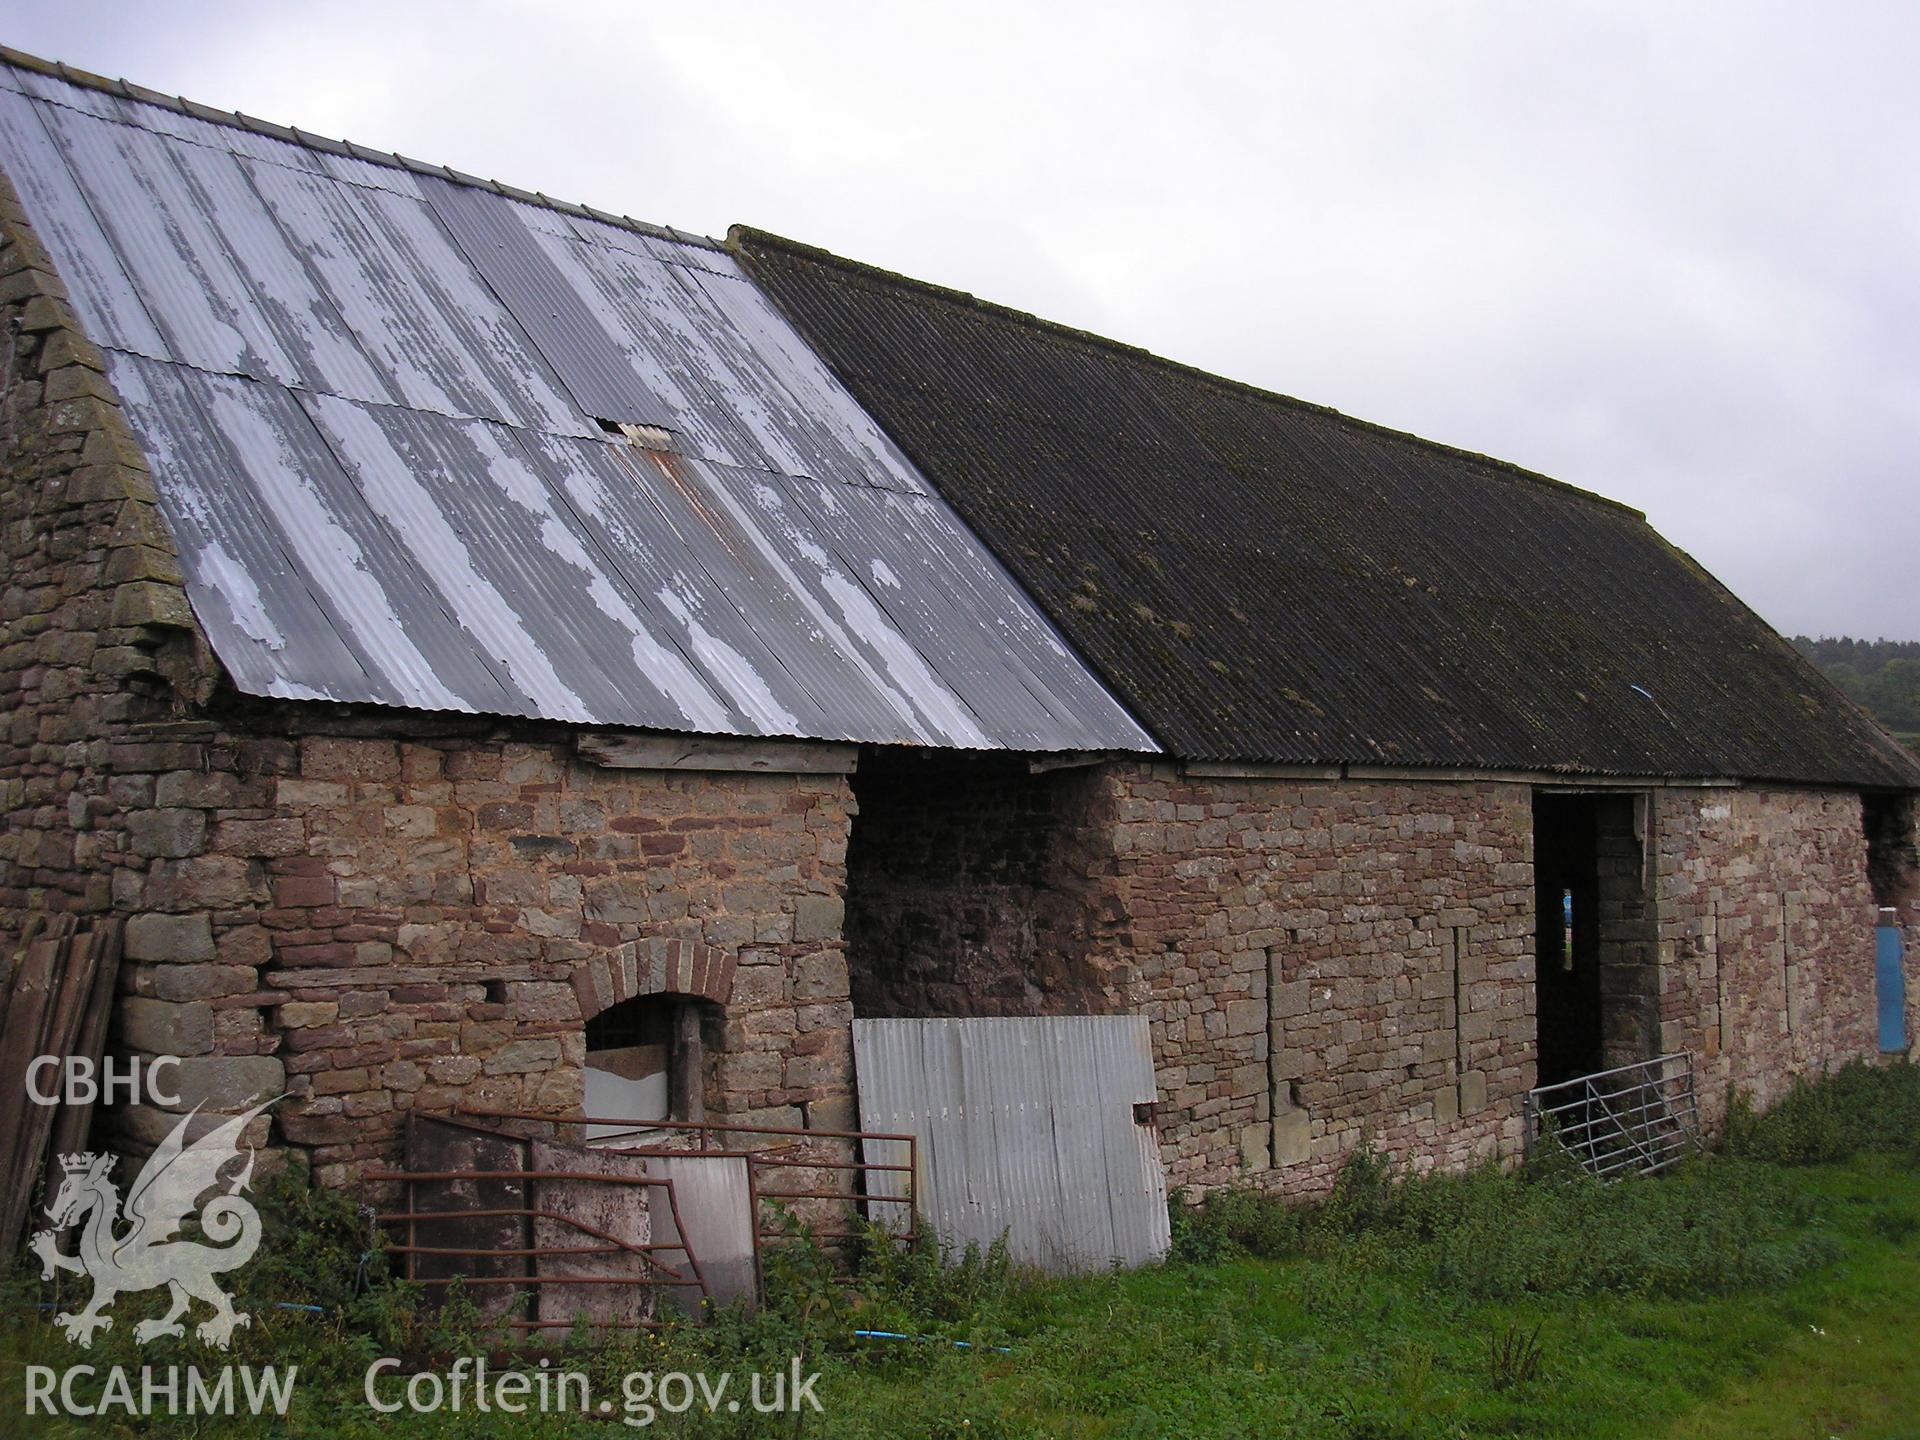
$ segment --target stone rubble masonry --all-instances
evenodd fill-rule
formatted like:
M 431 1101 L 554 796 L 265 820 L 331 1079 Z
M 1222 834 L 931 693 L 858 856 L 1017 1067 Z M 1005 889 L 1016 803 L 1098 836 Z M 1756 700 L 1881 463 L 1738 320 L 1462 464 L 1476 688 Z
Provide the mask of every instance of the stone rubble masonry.
M 1723 1119 L 1730 1091 L 1745 1091 L 1763 1106 L 1778 1099 L 1796 1075 L 1814 1076 L 1878 1052 L 1875 935 L 1877 909 L 1867 873 L 1867 852 L 1860 796 L 1844 791 L 1740 789 L 1660 791 L 1657 818 L 1662 1049 L 1691 1051 L 1696 1057 L 1698 1091 L 1710 1124 Z M 1908 961 L 1909 1039 L 1920 1011 L 1919 905 L 1911 867 L 1901 881 Z
M 659 993 L 691 995 L 724 1006 L 723 1032 L 708 1059 L 707 1108 L 713 1120 L 840 1129 L 853 1122 L 847 967 L 837 928 L 819 922 L 841 904 L 851 799 L 844 777 L 608 770 L 576 759 L 564 733 L 395 739 L 391 717 L 361 721 L 361 733 L 285 733 L 317 722 L 282 718 L 258 731 L 217 722 L 148 756 L 121 755 L 120 778 L 140 777 L 163 824 L 132 825 L 114 893 L 128 911 L 129 996 L 120 1005 L 119 1039 L 131 1048 L 229 1059 L 235 1073 L 289 1093 L 277 1110 L 277 1135 L 308 1152 L 322 1181 L 344 1184 L 369 1163 L 395 1161 L 406 1112 L 463 1106 L 576 1114 L 583 1096 L 584 1020 L 629 996 Z M 150 1139 L 160 1118 L 127 1116 L 135 1139 Z
M 1237 1182 L 1290 1193 L 1324 1191 L 1363 1137 L 1418 1171 L 1516 1152 L 1521 1142 L 1521 1097 L 1532 1082 L 1532 827 L 1529 789 L 1520 784 L 1327 782 L 1186 777 L 1168 763 L 1112 767 L 1113 863 L 1105 909 L 1121 917 L 1103 938 L 1113 1008 L 1138 1009 L 1152 1020 L 1161 1098 L 1156 1117 L 1170 1184 L 1202 1188 Z
M 1100 809 L 1110 801 L 1096 768 L 1071 767 L 1030 775 L 1025 757 L 944 756 L 910 752 L 903 757 L 870 756 L 852 779 L 861 812 L 849 849 L 849 900 L 845 924 L 855 1006 L 863 1017 L 1007 1016 L 1099 1012 L 1110 1006 L 1099 977 L 1088 964 L 1090 937 L 1099 920 L 1100 876 L 1111 869 L 1111 825 Z
M 1151 1019 L 1159 1087 L 1155 1123 L 1171 1183 L 1196 1190 L 1233 1183 L 1304 1195 L 1326 1189 L 1363 1136 L 1415 1171 L 1517 1157 L 1523 1145 L 1523 1095 L 1536 1078 L 1532 794 L 1525 783 L 1199 779 L 1168 763 L 1120 763 L 1029 783 L 945 781 L 862 811 L 881 828 L 856 837 L 851 943 L 860 1013 L 1008 1014 L 1070 1010 L 1139 1011 Z M 1720 1123 L 1729 1084 L 1771 1100 L 1791 1076 L 1874 1055 L 1871 907 L 1860 797 L 1843 791 L 1677 788 L 1621 795 L 1604 813 L 1599 849 L 1607 1055 L 1618 1062 L 1692 1048 L 1707 1122 Z M 1070 900 L 1071 926 L 1027 901 L 1028 889 Z M 1718 979 L 1710 943 L 1715 906 L 1726 958 Z M 1793 969 L 1780 960 L 1780 904 L 1785 903 Z M 978 883 L 941 891 L 947 874 Z

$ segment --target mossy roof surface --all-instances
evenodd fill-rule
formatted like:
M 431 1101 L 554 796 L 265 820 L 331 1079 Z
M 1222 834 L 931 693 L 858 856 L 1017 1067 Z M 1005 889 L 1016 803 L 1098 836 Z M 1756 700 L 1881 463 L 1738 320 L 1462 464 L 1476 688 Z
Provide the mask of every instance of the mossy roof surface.
M 754 231 L 735 229 L 735 251 L 848 387 L 1002 559 L 1171 754 L 1210 761 L 1509 769 L 1615 776 L 1715 777 L 1902 788 L 1920 786 L 1920 767 L 1738 598 L 1629 508 L 1524 470 L 1181 366 L 1136 349 Z

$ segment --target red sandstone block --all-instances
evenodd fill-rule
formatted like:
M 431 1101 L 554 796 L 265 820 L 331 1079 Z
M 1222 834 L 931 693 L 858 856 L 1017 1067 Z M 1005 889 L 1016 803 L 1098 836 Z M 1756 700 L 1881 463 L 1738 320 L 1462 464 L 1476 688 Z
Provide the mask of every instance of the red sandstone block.
M 333 928 L 332 934 L 334 939 L 344 943 L 379 942 L 391 943 L 396 939 L 398 926 L 367 923 L 341 924 Z M 365 912 L 357 912 L 361 920 L 365 920 Z
M 177 770 L 199 770 L 205 768 L 206 748 L 199 744 L 158 742 L 154 743 L 118 743 L 111 746 L 109 752 L 110 768 L 117 773 L 153 772 Z
M 278 925 L 271 927 L 281 932 L 273 938 L 279 946 L 296 946 L 326 944 L 333 938 L 330 930 L 312 927 L 303 923 L 312 912 L 306 911 L 289 912 L 293 919 L 293 924 L 300 928 Z
M 288 968 L 309 967 L 344 967 L 354 963 L 353 946 L 334 942 L 324 944 L 285 946 L 278 949 L 276 958 L 280 965 Z
M 258 990 L 239 994 L 215 998 L 208 1002 L 214 1010 L 248 1008 L 260 1008 L 284 1004 L 296 997 L 290 992 L 275 990 Z
M 299 1028 L 283 1032 L 283 1040 L 287 1049 L 295 1053 L 319 1050 L 334 1050 L 349 1044 L 352 1038 L 347 1026 L 333 1025 L 328 1026 Z
M 670 834 L 654 834 L 641 837 L 641 850 L 644 855 L 663 856 L 678 854 L 685 850 L 687 842 L 685 836 Z
M 336 898 L 335 881 L 329 876 L 287 876 L 278 878 L 273 883 L 274 901 L 278 908 L 331 906 Z

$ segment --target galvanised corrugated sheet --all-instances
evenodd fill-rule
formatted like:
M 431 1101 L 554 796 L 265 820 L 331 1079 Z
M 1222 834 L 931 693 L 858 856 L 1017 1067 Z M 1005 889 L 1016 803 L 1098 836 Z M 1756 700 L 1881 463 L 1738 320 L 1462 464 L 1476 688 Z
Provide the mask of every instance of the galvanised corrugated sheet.
M 1153 1128 L 1135 1121 L 1133 1106 L 1154 1102 L 1156 1092 L 1148 1021 L 1142 1015 L 947 1019 L 855 1019 L 853 1033 L 862 1129 L 916 1135 L 918 1142 L 917 1204 L 922 1215 L 949 1243 L 990 1245 L 1005 1232 L 1013 1258 L 1057 1272 L 1096 1270 L 1163 1259 L 1170 1241 L 1165 1177 Z M 906 1147 L 899 1142 L 867 1141 L 864 1158 L 872 1164 L 904 1164 Z M 904 1194 L 904 1176 L 875 1170 L 867 1183 L 879 1193 Z M 896 1224 L 899 1217 L 877 1212 L 875 1219 Z
M 197 613 L 238 687 L 255 694 L 709 733 L 1048 751 L 1154 748 L 991 556 L 723 251 L 318 141 L 296 140 L 11 65 L 0 65 L 0 152 L 147 449 Z
M 842 378 L 1164 744 L 1182 759 L 1759 779 L 1917 788 L 1920 766 L 1775 633 L 1629 509 L 1539 476 L 1161 360 L 1146 353 L 756 232 L 735 232 L 746 265 Z

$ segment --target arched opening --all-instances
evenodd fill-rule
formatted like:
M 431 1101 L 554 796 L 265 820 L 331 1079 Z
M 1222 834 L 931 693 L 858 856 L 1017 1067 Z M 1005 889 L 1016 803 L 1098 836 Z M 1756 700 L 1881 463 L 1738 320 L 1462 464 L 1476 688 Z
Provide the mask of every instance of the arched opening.
M 707 1046 L 702 1032 L 708 1012 L 717 1017 L 720 1008 L 697 997 L 657 993 L 635 996 L 612 1005 L 587 1019 L 583 1114 L 621 1122 L 704 1121 Z M 631 1134 L 624 1125 L 589 1125 L 588 1140 Z

